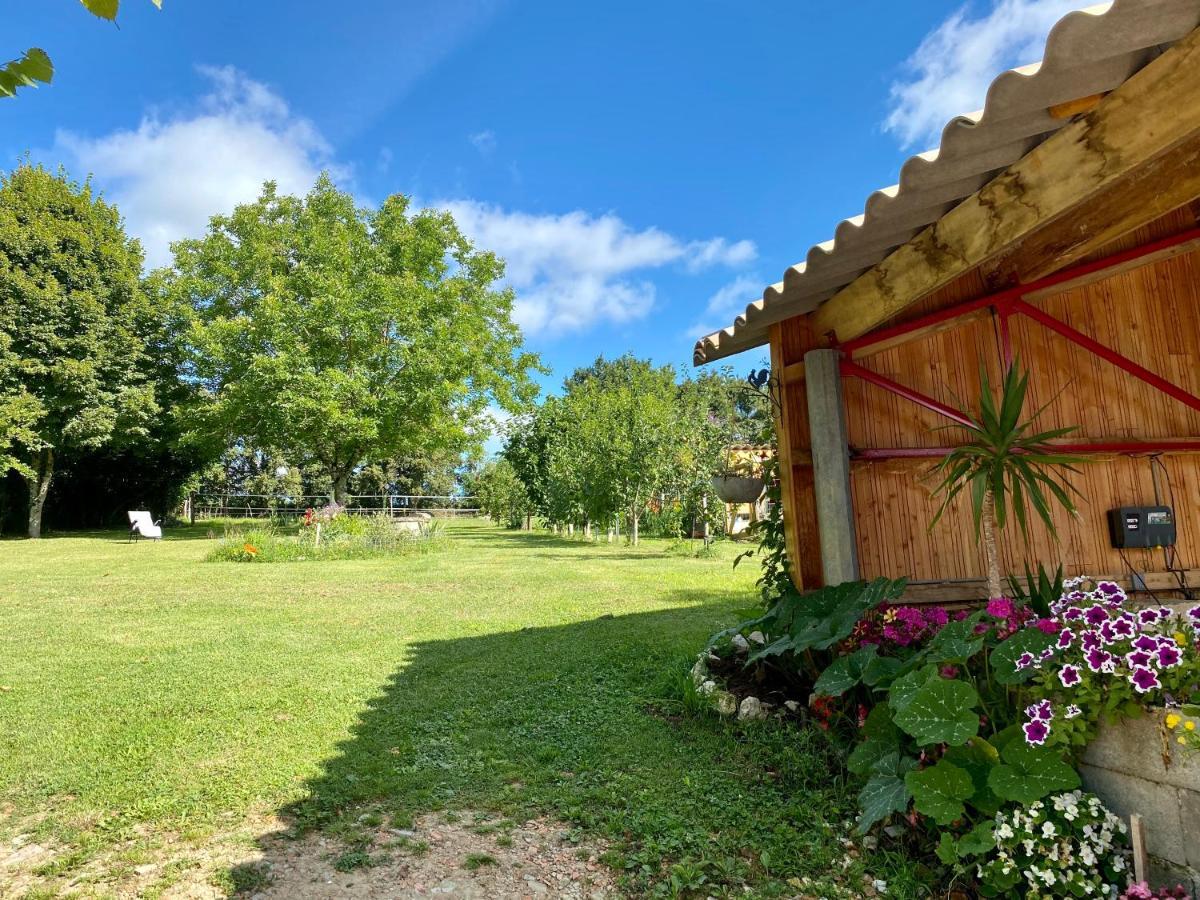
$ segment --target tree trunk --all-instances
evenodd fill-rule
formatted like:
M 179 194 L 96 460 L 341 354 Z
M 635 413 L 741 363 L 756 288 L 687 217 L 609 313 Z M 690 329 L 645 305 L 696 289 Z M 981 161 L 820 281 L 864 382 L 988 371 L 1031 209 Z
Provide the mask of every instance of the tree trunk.
M 347 469 L 336 475 L 333 481 L 332 492 L 332 501 L 340 505 L 344 505 L 344 500 L 346 495 L 346 491 L 350 470 Z
M 1001 576 L 996 533 L 995 512 L 995 501 L 994 494 L 990 490 L 985 493 L 982 506 L 981 524 L 982 532 L 982 542 L 987 568 L 987 578 L 988 598 L 994 598 L 1002 596 L 1004 591 L 1001 581 Z
M 48 447 L 40 451 L 36 462 L 35 477 L 27 479 L 29 490 L 28 536 L 31 540 L 41 538 L 43 510 L 53 476 L 53 450 Z
M 639 515 L 634 511 L 631 515 L 631 541 L 632 545 L 637 546 L 639 542 Z

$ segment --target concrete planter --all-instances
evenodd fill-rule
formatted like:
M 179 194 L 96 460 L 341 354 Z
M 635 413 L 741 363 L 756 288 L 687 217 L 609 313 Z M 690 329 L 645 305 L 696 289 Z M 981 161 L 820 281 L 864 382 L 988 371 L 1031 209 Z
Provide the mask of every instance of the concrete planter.
M 1162 725 L 1163 712 L 1102 727 L 1097 737 L 1086 749 L 1079 770 L 1086 789 L 1098 795 L 1113 812 L 1127 820 L 1131 814 L 1142 814 L 1145 823 L 1147 851 L 1151 857 L 1151 884 L 1172 886 L 1177 883 L 1189 886 L 1194 894 L 1200 891 L 1200 754 L 1187 751 L 1165 736 Z
M 729 475 L 712 477 L 712 485 L 719 498 L 725 503 L 751 503 L 757 500 L 762 492 L 764 483 L 762 478 L 750 476 L 740 476 Z

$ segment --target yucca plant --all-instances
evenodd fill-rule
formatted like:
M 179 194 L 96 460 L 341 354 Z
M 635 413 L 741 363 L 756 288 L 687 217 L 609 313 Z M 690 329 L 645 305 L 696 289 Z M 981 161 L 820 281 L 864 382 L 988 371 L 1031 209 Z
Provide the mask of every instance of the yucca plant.
M 987 585 L 989 598 L 1003 595 L 996 533 L 1014 518 L 1026 540 L 1032 511 L 1044 522 L 1051 535 L 1058 538 L 1051 515 L 1051 502 L 1056 502 L 1073 515 L 1077 511 L 1072 496 L 1078 493 L 1067 479 L 1067 473 L 1076 473 L 1081 457 L 1059 451 L 1048 442 L 1076 432 L 1075 426 L 1037 432 L 1032 429 L 1044 406 L 1026 420 L 1022 419 L 1029 377 L 1014 363 L 1005 373 L 998 404 L 993 400 L 991 384 L 985 371 L 981 373 L 982 388 L 978 416 L 964 413 L 971 425 L 946 426 L 967 430 L 969 439 L 949 452 L 929 474 L 940 479 L 936 489 L 944 498 L 929 528 L 933 528 L 953 501 L 966 490 L 972 505 L 976 541 L 982 543 L 987 566 Z

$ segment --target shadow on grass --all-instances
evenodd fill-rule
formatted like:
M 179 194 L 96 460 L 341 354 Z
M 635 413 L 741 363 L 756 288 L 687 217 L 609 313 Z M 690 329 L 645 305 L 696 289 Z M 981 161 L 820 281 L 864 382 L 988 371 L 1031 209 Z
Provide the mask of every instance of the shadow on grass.
M 361 821 L 405 828 L 419 815 L 432 810 L 488 810 L 518 821 L 546 813 L 612 841 L 633 880 L 654 881 L 669 862 L 716 854 L 737 872 L 748 873 L 769 845 L 773 854 L 804 854 L 823 866 L 840 850 L 820 828 L 825 816 L 843 816 L 841 787 L 831 775 L 823 739 L 769 725 L 750 743 L 716 720 L 681 716 L 680 683 L 707 636 L 735 619 L 737 609 L 754 601 L 744 593 L 716 594 L 700 589 L 663 593 L 664 610 L 596 619 L 572 624 L 414 644 L 378 695 L 368 702 L 350 736 L 307 784 L 304 798 L 279 811 L 299 835 L 316 830 L 365 847 Z M 268 862 L 286 865 L 273 835 L 260 842 Z M 248 875 L 241 870 L 229 872 L 235 883 Z

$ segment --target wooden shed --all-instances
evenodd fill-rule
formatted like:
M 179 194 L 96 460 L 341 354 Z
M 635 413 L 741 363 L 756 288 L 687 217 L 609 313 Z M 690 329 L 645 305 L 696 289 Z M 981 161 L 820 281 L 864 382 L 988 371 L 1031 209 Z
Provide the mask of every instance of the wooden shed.
M 870 195 L 863 214 L 838 224 L 833 240 L 817 245 L 730 326 L 696 343 L 697 365 L 769 344 L 787 536 L 794 577 L 802 589 L 859 577 L 910 576 L 914 598 L 969 599 L 982 596 L 984 567 L 966 502 L 929 528 L 938 503 L 923 475 L 962 433 L 942 428 L 979 397 L 981 365 L 996 384 L 1007 359 L 1031 370 L 1030 401 L 1045 428 L 1078 426 L 1066 443 L 1089 460 L 1073 481 L 1082 495 L 1077 518 L 1056 512 L 1057 543 L 1037 525 L 1028 544 L 1011 528 L 1002 537 L 1006 569 L 1018 573 L 1027 562 L 1062 563 L 1067 574 L 1109 575 L 1157 590 L 1200 582 L 1200 0 L 1117 0 L 1069 14 L 1053 28 L 1041 63 L 1001 74 L 990 86 L 984 110 L 948 122 L 938 149 L 912 157 L 902 166 L 899 183 Z M 1173 507 L 1178 537 L 1173 549 L 1117 551 L 1109 540 L 1108 509 L 1157 503 Z

